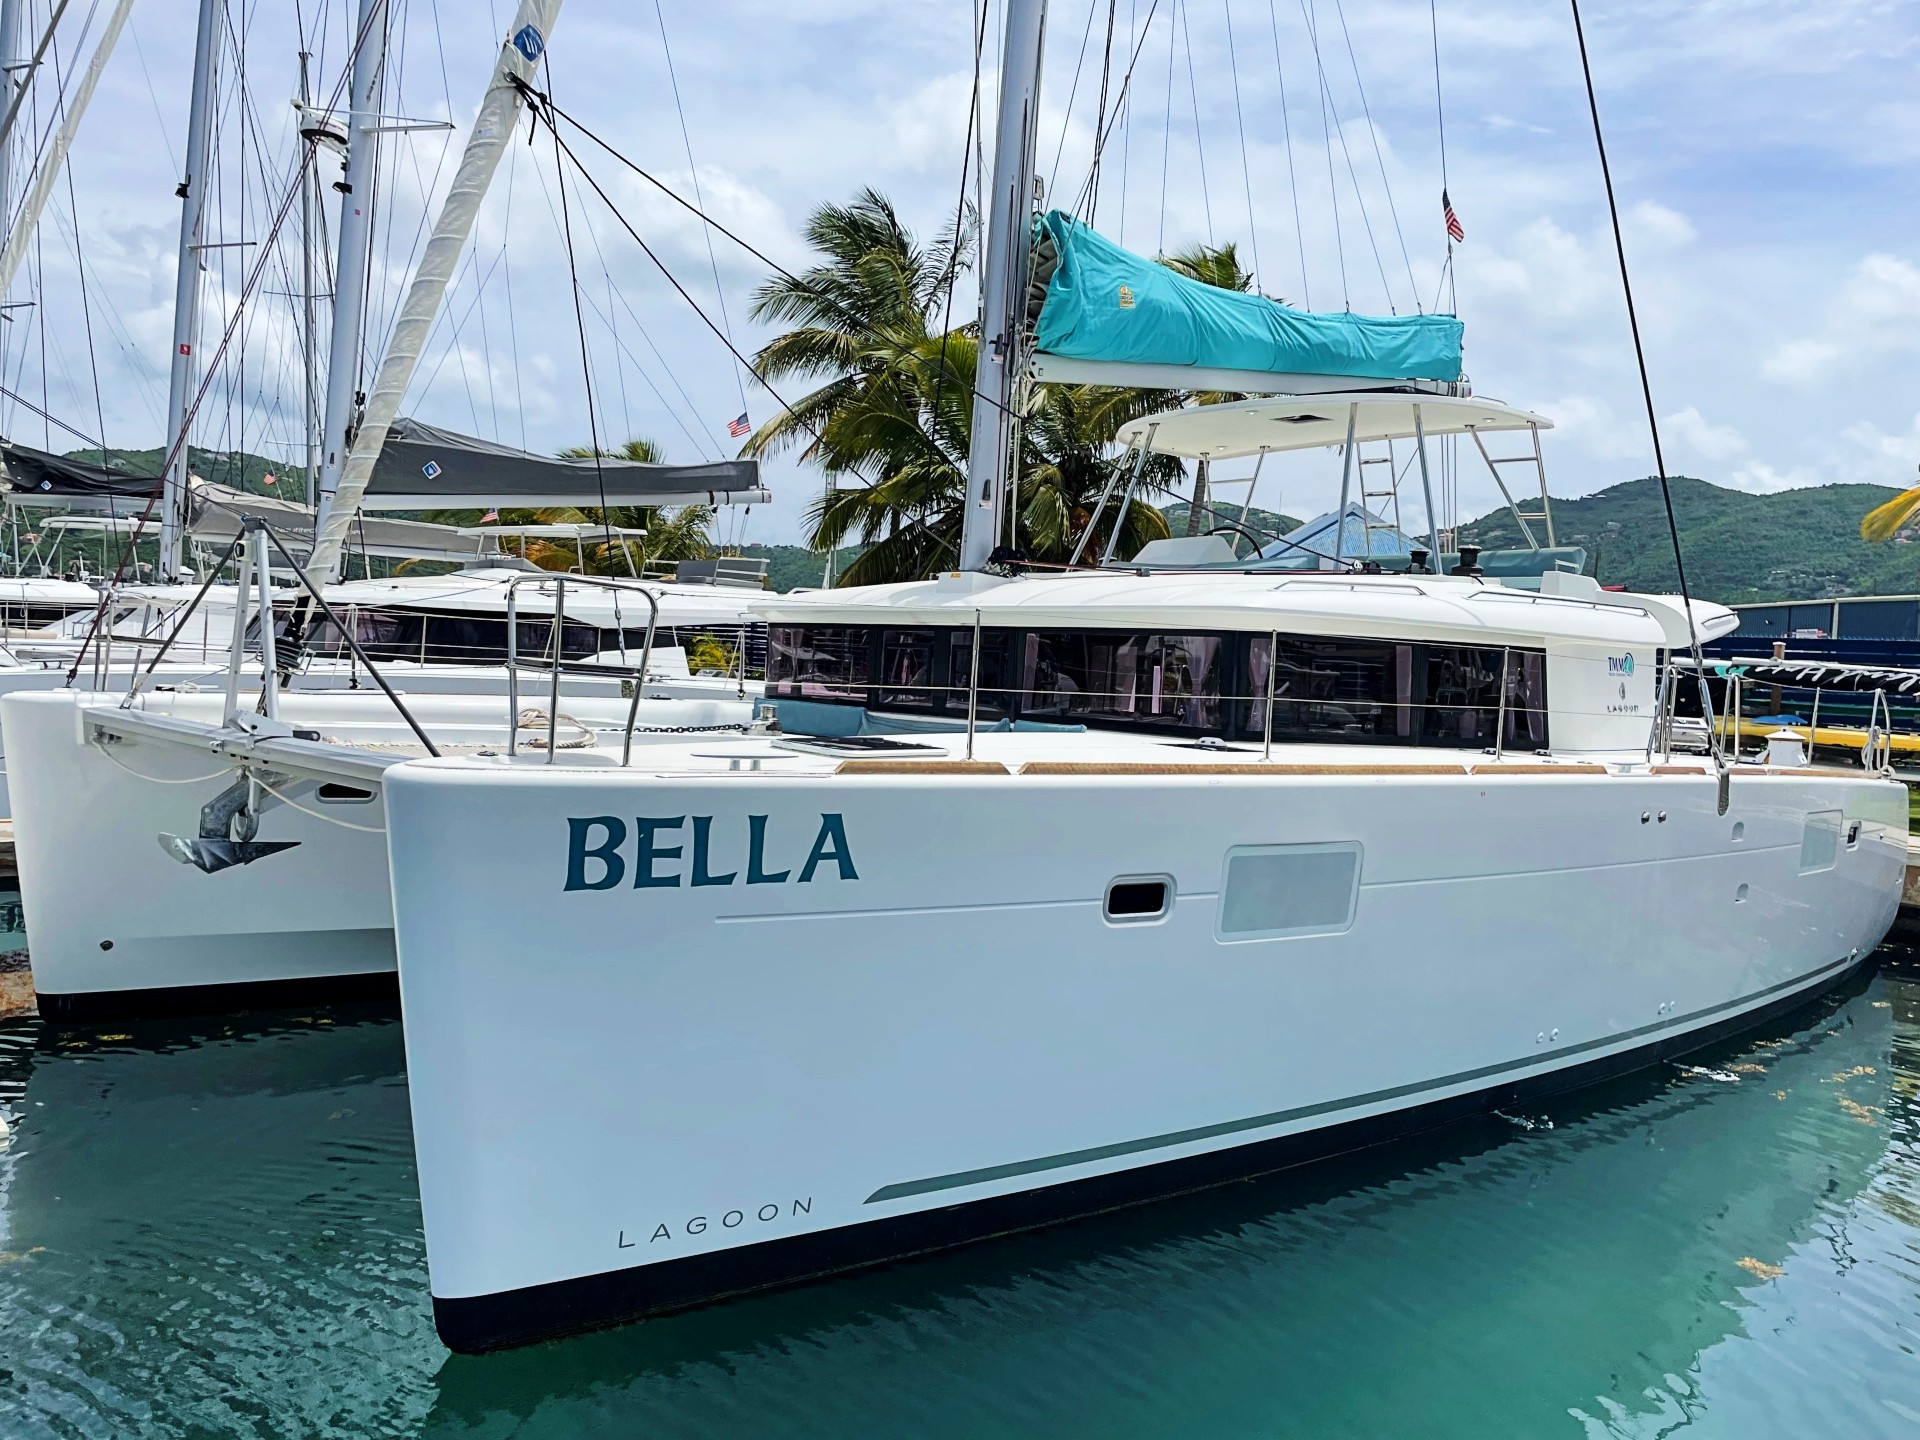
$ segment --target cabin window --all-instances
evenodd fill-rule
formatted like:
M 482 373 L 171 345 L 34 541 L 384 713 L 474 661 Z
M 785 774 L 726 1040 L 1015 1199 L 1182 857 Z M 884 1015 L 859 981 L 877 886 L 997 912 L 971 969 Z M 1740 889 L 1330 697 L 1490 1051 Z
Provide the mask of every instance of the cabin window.
M 1804 874 L 1835 869 L 1839 856 L 1844 815 L 1843 811 L 1818 811 L 1807 814 L 1800 851 L 1799 872 Z
M 767 679 L 769 695 L 830 701 L 854 701 L 865 705 L 871 676 L 870 631 L 864 627 L 800 627 L 776 626 L 770 631 Z
M 1070 722 L 1086 720 L 1208 731 L 1219 728 L 1223 641 L 1213 635 L 1046 631 L 1024 636 L 1021 711 L 1026 718 Z
M 1252 940 L 1339 933 L 1350 928 L 1355 914 L 1362 848 L 1354 842 L 1335 843 L 1236 847 L 1228 852 L 1217 923 L 1218 939 L 1229 941 Z

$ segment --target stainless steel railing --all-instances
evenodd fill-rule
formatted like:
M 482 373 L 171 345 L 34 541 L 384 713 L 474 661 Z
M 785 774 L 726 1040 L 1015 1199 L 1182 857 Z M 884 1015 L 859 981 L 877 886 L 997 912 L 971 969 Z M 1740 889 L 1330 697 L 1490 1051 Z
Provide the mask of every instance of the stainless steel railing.
M 553 764 L 557 749 L 561 676 L 566 670 L 585 671 L 586 665 L 566 660 L 564 643 L 566 590 L 569 585 L 615 591 L 615 619 L 620 635 L 620 654 L 626 656 L 624 620 L 619 611 L 619 597 L 624 594 L 636 594 L 647 601 L 650 612 L 640 664 L 633 679 L 632 698 L 623 737 L 621 766 L 630 765 L 632 740 L 659 621 L 659 599 L 647 588 L 609 578 L 555 574 L 548 576 L 517 576 L 508 582 L 506 595 L 507 617 L 508 755 L 516 755 L 520 713 L 518 676 L 522 667 L 519 648 L 519 590 L 525 584 L 554 586 L 549 638 L 550 661 L 543 665 L 526 667 L 550 672 L 546 763 Z

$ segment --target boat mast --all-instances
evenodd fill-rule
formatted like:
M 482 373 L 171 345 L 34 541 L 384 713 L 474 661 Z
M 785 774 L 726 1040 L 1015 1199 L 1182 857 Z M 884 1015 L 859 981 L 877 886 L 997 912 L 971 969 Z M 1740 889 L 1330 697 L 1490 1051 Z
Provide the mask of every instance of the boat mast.
M 310 52 L 299 51 L 299 111 L 308 152 L 301 182 L 302 298 L 302 353 L 304 377 L 305 504 L 314 505 L 318 491 L 321 418 L 317 374 L 317 337 L 314 235 L 314 191 L 318 182 L 319 140 L 311 119 Z
M 1012 454 L 1014 407 L 1031 245 L 1030 234 L 1034 188 L 1034 157 L 1046 0 L 1007 0 L 991 195 L 981 282 L 981 322 L 959 568 L 982 570 L 996 545 L 1002 499 L 1018 459 Z
M 24 0 L 0 0 L 0 114 L 5 113 L 27 81 L 20 51 L 21 17 Z M 12 146 L 10 137 L 0 140 L 0 226 L 11 214 Z
M 24 260 L 39 220 L 51 195 L 106 64 L 124 28 L 133 0 L 118 0 L 106 26 L 67 104 L 62 122 L 40 159 L 32 184 L 27 191 L 0 254 L 0 299 L 8 292 Z M 0 142 L 0 214 L 11 213 L 5 204 L 9 175 L 6 159 L 11 147 Z M 5 30 L 5 19 L 0 15 L 0 34 Z M 0 52 L 6 53 L 4 39 L 0 39 Z
M 386 0 L 360 0 L 347 114 L 347 154 L 344 175 L 337 187 L 342 193 L 327 374 L 317 501 L 322 514 L 331 503 L 353 438 L 358 408 L 364 397 L 359 389 L 359 359 L 369 267 L 376 165 L 383 110 L 387 24 Z
M 520 86 L 532 80 L 562 0 L 521 0 L 440 213 L 399 310 L 388 345 L 334 485 L 323 487 L 308 575 L 318 584 L 331 582 L 340 562 L 348 530 L 418 363 L 440 305 L 504 150 L 514 133 L 523 99 Z M 345 289 L 345 276 L 339 277 L 335 289 Z M 336 475 L 330 460 L 327 474 Z
M 176 192 L 182 200 L 166 441 L 173 457 L 163 480 L 158 578 L 168 582 L 180 577 L 182 544 L 185 529 L 190 447 L 188 440 L 189 416 L 198 370 L 194 355 L 199 303 L 204 201 L 210 186 L 207 172 L 222 8 L 219 0 L 200 0 L 191 85 L 185 175 Z

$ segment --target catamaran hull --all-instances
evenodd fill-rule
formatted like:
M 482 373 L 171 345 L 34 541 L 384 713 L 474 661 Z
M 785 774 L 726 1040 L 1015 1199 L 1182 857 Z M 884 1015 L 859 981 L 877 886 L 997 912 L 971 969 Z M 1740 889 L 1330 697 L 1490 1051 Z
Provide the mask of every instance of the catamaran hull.
M 292 848 L 211 874 L 180 862 L 162 848 L 161 835 L 197 836 L 202 808 L 237 778 L 220 759 L 176 747 L 129 744 L 106 749 L 81 738 L 81 707 L 102 698 L 63 691 L 0 697 L 11 767 L 17 858 L 38 1006 L 48 1019 L 81 1020 L 392 992 L 394 963 L 382 798 L 323 806 L 304 786 L 302 804 L 319 813 L 337 813 L 342 823 L 328 823 L 285 805 L 263 817 L 261 839 L 292 842 Z
M 120 715 L 112 696 L 58 690 L 41 694 L 0 694 L 0 715 L 14 764 L 16 850 L 34 981 L 42 1015 L 71 1020 L 223 1010 L 394 993 L 395 965 L 378 746 L 412 741 L 384 695 L 292 693 L 281 697 L 282 719 L 322 734 L 344 731 L 375 750 L 316 744 L 301 773 L 264 772 L 283 798 L 261 795 L 258 833 L 243 851 L 216 839 L 211 857 L 202 834 L 202 808 L 235 786 L 241 774 L 219 745 L 236 734 L 218 727 L 219 694 L 156 698 L 155 715 L 184 724 L 164 736 L 131 732 L 102 736 L 97 717 Z M 485 694 L 412 696 L 411 710 L 448 743 L 505 745 L 504 706 Z M 647 700 L 634 741 L 637 747 L 707 729 L 731 736 L 747 723 L 750 706 L 736 700 Z M 626 718 L 629 702 L 614 696 L 563 698 L 567 715 Z M 561 750 L 566 763 L 613 763 L 607 756 Z M 182 863 L 183 849 L 203 863 Z
M 436 1321 L 449 1347 L 472 1352 L 691 1305 L 1258 1172 L 1681 1054 L 1807 1000 L 1853 970 L 1893 921 L 1905 859 L 1905 791 L 1863 775 L 1741 775 L 1721 817 L 1711 776 L 1232 776 L 481 776 L 456 764 L 413 763 L 390 774 L 391 862 L 414 1120 Z M 1108 919 L 1111 882 L 1165 879 L 1173 898 L 1161 919 Z

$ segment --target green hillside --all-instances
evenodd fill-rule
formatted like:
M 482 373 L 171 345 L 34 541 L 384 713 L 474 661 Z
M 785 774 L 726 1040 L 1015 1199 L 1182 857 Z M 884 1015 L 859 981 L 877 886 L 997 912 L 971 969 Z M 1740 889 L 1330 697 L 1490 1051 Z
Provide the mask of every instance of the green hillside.
M 1725 603 L 1780 599 L 1920 592 L 1920 547 L 1900 541 L 1872 546 L 1859 538 L 1860 517 L 1898 492 L 1875 484 L 1842 484 L 1756 495 L 1685 476 L 1670 480 L 1691 589 L 1697 596 Z M 1602 583 L 1655 592 L 1674 590 L 1678 584 L 1658 479 L 1646 478 L 1620 483 L 1586 497 L 1553 501 L 1557 541 L 1586 547 Z M 1463 537 L 1490 548 L 1521 544 L 1519 529 L 1504 508 L 1461 527 Z
M 1202 518 L 1207 521 L 1201 528 L 1201 533 L 1226 523 L 1243 524 L 1258 535 L 1278 537 L 1298 528 L 1303 522 L 1285 514 L 1257 507 L 1248 512 L 1241 505 L 1220 501 L 1213 501 L 1206 507 L 1212 514 Z M 1185 502 L 1176 502 L 1162 508 L 1173 536 L 1185 536 L 1189 505 Z
M 798 588 L 818 588 L 824 578 L 824 557 L 801 546 L 785 544 L 760 545 L 749 544 L 741 547 L 743 556 L 768 559 L 768 581 L 771 589 L 783 593 Z M 861 546 L 850 546 L 841 548 L 837 555 L 836 572 L 843 571 L 861 552 Z
M 1692 588 L 1700 596 L 1725 603 L 1867 594 L 1920 593 L 1920 546 L 1900 540 L 1871 546 L 1858 537 L 1860 516 L 1898 492 L 1889 487 L 1853 483 L 1756 495 L 1684 476 L 1671 481 Z M 1554 501 L 1557 541 L 1585 547 L 1603 583 L 1653 591 L 1672 591 L 1677 584 L 1658 481 L 1647 477 L 1616 484 L 1586 497 Z M 225 453 L 194 449 L 192 470 L 218 483 L 286 499 L 303 499 L 304 477 L 299 470 L 246 452 Z M 768 559 L 770 585 L 779 592 L 822 583 L 823 558 L 796 545 L 748 545 L 743 553 Z M 102 537 L 69 537 L 39 552 L 57 570 L 79 555 L 95 568 L 112 568 L 119 548 Z M 1462 537 L 1491 549 L 1521 544 L 1519 529 L 1504 508 L 1462 526 Z M 158 450 L 112 452 L 114 467 L 141 474 L 155 473 L 162 457 Z M 1302 521 L 1256 507 L 1250 527 L 1282 535 Z M 1179 501 L 1164 508 L 1173 534 L 1185 534 L 1187 505 Z M 1241 507 L 1224 501 L 1215 507 L 1221 518 L 1239 520 Z M 859 554 L 858 546 L 845 548 L 836 568 L 841 570 Z M 98 451 L 74 451 L 71 458 L 98 462 Z
M 195 447 L 190 448 L 189 471 L 211 482 L 232 488 L 294 501 L 305 500 L 305 471 L 301 465 L 279 462 L 245 451 L 219 452 Z M 158 448 L 128 451 L 115 450 L 108 453 L 108 467 L 132 475 L 158 475 L 165 456 Z M 102 464 L 100 450 L 84 449 L 66 452 L 66 458 L 92 464 Z M 274 485 L 265 484 L 266 475 L 275 476 Z

